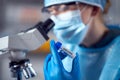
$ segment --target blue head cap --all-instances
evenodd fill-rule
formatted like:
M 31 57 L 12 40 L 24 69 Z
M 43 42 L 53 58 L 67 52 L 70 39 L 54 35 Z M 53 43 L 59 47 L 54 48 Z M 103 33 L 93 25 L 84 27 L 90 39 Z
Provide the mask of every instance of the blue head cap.
M 100 7 L 103 11 L 106 4 L 106 0 L 44 0 L 44 7 L 48 7 L 56 4 L 68 3 L 73 2 L 79 2 L 91 5 L 99 7 Z

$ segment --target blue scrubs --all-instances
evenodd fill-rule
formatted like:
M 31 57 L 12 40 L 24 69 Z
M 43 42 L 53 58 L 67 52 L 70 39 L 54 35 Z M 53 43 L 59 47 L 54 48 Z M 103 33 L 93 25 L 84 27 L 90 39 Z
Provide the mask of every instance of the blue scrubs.
M 116 75 L 118 75 L 117 72 L 119 70 L 120 64 L 120 50 L 119 52 L 120 46 L 119 47 L 120 43 L 120 28 L 117 26 L 108 26 L 108 27 L 110 30 L 101 41 L 89 48 L 86 48 L 82 46 L 76 45 L 78 46 L 74 45 L 63 43 L 65 46 L 66 47 L 75 53 L 79 53 L 80 61 L 80 65 L 81 75 L 80 73 L 81 80 L 100 80 L 98 79 L 103 80 L 114 80 Z M 65 69 L 70 72 L 72 67 L 72 59 L 68 57 L 67 57 L 62 61 Z M 109 67 L 112 65 L 108 66 L 108 64 L 112 64 L 115 66 Z M 114 75 L 114 79 L 113 77 L 112 75 Z M 117 61 L 118 59 L 119 61 L 119 62 Z M 110 71 L 112 72 L 107 72 Z M 117 55 L 116 53 L 117 51 Z

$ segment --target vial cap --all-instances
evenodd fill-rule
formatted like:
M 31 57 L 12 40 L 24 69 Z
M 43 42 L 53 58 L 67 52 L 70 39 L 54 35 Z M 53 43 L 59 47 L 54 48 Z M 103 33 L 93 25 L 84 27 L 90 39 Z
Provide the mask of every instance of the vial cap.
M 55 45 L 57 49 L 61 49 L 60 48 L 62 45 L 62 43 L 58 42 L 57 41 Z

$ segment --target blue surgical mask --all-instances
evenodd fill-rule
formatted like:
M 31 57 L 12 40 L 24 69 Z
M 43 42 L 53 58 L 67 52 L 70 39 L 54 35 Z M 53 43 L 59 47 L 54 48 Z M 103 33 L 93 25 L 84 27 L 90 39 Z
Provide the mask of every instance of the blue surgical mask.
M 80 14 L 81 16 L 81 14 L 79 10 L 75 10 L 73 11 L 69 11 L 65 13 L 63 13 L 59 15 L 55 16 L 51 16 L 51 18 L 55 23 L 54 29 L 53 29 L 56 36 L 60 41 L 68 43 L 76 44 L 80 44 L 83 40 L 85 36 L 84 36 L 86 32 L 85 30 L 87 30 L 85 28 L 87 27 L 83 24 Z

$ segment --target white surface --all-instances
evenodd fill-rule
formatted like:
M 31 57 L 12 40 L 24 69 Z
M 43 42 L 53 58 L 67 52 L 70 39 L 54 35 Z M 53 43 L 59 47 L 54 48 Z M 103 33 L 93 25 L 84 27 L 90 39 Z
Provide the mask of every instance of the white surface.
M 22 33 L 22 34 L 10 36 L 9 40 L 10 38 L 9 44 L 9 48 L 12 49 L 17 49 L 30 51 L 34 50 L 38 48 L 45 42 L 47 41 L 45 39 L 40 32 L 36 29 L 32 29 L 34 30 L 31 30 L 27 32 L 23 33 L 25 34 Z
M 7 35 L 6 37 L 0 38 L 0 50 L 8 48 L 8 44 L 9 40 L 8 41 L 9 37 Z

